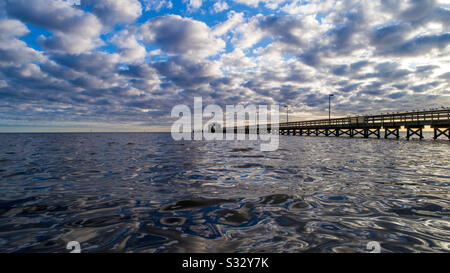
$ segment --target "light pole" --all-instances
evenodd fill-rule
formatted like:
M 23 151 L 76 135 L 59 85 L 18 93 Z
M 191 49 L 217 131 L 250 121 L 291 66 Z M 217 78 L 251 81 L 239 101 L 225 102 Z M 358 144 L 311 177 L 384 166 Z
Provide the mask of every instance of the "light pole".
M 289 121 L 288 116 L 288 112 L 289 110 L 288 105 L 283 106 L 288 109 L 286 110 L 287 120 L 287 124 Z
M 331 124 L 331 97 L 335 96 L 333 95 L 335 94 L 329 94 L 329 121 Z

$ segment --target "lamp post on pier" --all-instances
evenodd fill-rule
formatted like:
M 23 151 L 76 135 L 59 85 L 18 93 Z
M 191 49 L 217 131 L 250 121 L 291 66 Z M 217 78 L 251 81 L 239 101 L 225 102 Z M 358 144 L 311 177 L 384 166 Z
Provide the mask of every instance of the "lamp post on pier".
M 333 95 L 335 94 L 329 94 L 329 121 L 331 124 L 331 97 L 335 96 Z
M 286 108 L 287 108 L 286 112 L 287 120 L 287 124 L 289 122 L 288 115 L 289 110 L 289 106 L 287 105 L 282 106 Z

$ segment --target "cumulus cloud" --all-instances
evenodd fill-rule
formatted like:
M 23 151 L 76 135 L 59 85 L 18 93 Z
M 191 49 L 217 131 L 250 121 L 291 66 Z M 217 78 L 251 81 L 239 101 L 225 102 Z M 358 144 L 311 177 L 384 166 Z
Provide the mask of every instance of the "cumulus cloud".
M 433 35 L 429 35 L 419 36 L 400 44 L 396 46 L 391 49 L 387 49 L 384 53 L 390 55 L 408 55 L 413 56 L 419 54 L 424 54 L 429 52 L 434 49 L 441 51 L 443 51 L 447 48 L 450 43 L 450 33 L 443 33 L 445 34 Z
M 202 0 L 183 0 L 184 3 L 187 3 L 188 7 L 190 10 L 194 10 L 198 9 L 202 6 L 203 2 Z
M 73 7 L 69 3 L 61 1 L 45 0 L 34 0 L 32 6 L 27 0 L 5 0 L 5 9 L 8 15 L 24 22 L 45 28 L 53 33 L 51 37 L 41 36 L 39 41 L 43 47 L 54 50 L 61 50 L 73 53 L 79 53 L 96 48 L 103 43 L 99 37 L 102 27 L 102 25 L 96 16 Z
M 236 28 L 238 25 L 244 22 L 244 13 L 238 13 L 234 11 L 230 11 L 227 15 L 229 19 L 215 26 L 213 30 L 213 34 L 217 36 L 221 36 Z
M 197 88 L 202 85 L 207 85 L 214 79 L 222 76 L 218 63 L 210 61 L 205 61 L 190 57 L 180 56 L 176 56 L 167 61 L 155 63 L 154 66 L 158 71 L 162 75 L 180 87 L 186 89 Z
M 138 42 L 136 34 L 129 30 L 125 29 L 118 33 L 112 37 L 111 42 L 117 46 L 119 50 L 120 58 L 122 62 L 131 62 L 129 63 L 138 62 L 143 62 L 146 56 L 146 50 L 144 46 Z
M 312 14 L 319 14 L 317 13 L 325 14 L 329 12 L 337 3 L 333 0 L 326 0 L 310 1 L 296 0 L 291 1 L 285 1 L 280 5 L 283 12 L 290 14 L 301 14 L 305 15 Z
M 8 38 L 9 37 L 18 36 L 18 37 L 26 35 L 30 32 L 26 25 L 22 23 L 22 22 L 18 20 L 14 20 L 2 19 L 0 22 L 0 36 L 4 39 Z
M 277 9 L 280 5 L 281 4 L 287 2 L 286 0 L 233 0 L 234 2 L 246 5 L 253 7 L 259 7 L 257 6 L 261 3 L 264 4 L 265 7 L 273 10 Z
M 291 105 L 293 119 L 324 115 L 328 106 L 328 92 L 335 93 L 335 115 L 345 115 L 368 111 L 394 111 L 450 103 L 450 74 L 448 66 L 450 35 L 450 7 L 441 1 L 394 0 L 316 0 L 312 1 L 292 0 L 247 1 L 223 0 L 208 3 L 204 1 L 185 1 L 188 10 L 170 10 L 173 6 L 171 0 L 82 1 L 82 5 L 72 5 L 71 1 L 53 0 L 35 0 L 32 5 L 26 0 L 0 0 L 0 104 L 2 120 L 49 121 L 60 120 L 83 123 L 88 120 L 167 125 L 171 106 L 182 103 L 191 103 L 194 96 L 202 96 L 205 103 L 227 104 L 274 103 Z
M 26 35 L 29 33 L 29 29 L 21 22 L 17 20 L 4 19 L 0 19 L 0 63 L 19 64 L 36 61 L 42 60 L 44 59 L 43 55 L 39 52 L 33 49 L 28 47 L 26 43 L 18 39 L 17 37 L 21 37 Z
M 98 16 L 104 24 L 109 25 L 113 25 L 119 23 L 131 23 L 141 16 L 142 12 L 142 8 L 141 3 L 137 0 L 82 0 L 81 2 L 83 5 L 92 6 L 92 12 Z
M 214 13 L 219 13 L 221 12 L 229 9 L 229 7 L 226 1 L 220 1 L 216 2 L 213 6 L 212 9 Z
M 219 38 L 216 38 L 209 27 L 205 23 L 188 18 L 183 18 L 177 15 L 168 15 L 151 19 L 141 26 L 141 32 L 144 42 L 151 44 L 156 44 L 160 46 L 163 51 L 173 54 L 183 54 L 200 57 L 204 57 L 214 55 L 222 51 L 225 46 L 225 42 Z
M 154 10 L 158 12 L 162 9 L 167 8 L 167 9 L 171 9 L 173 6 L 172 2 L 169 0 L 144 0 L 143 3 L 144 1 L 145 10 Z
M 247 23 L 241 23 L 236 27 L 232 42 L 235 47 L 242 49 L 251 48 L 263 40 L 268 38 L 273 44 L 272 51 L 276 47 L 275 51 L 279 51 L 280 55 L 292 54 L 299 55 L 303 53 L 310 44 L 326 31 L 326 28 L 321 26 L 314 18 L 295 15 L 271 15 L 263 16 L 259 14 L 248 19 Z
M 110 73 L 114 73 L 118 64 L 119 58 L 118 54 L 110 54 L 102 52 L 95 52 L 91 53 L 86 53 L 74 55 L 75 54 L 61 53 L 57 53 L 52 56 L 54 61 L 62 65 L 70 68 L 80 72 L 84 72 L 91 75 L 100 76 L 105 76 Z

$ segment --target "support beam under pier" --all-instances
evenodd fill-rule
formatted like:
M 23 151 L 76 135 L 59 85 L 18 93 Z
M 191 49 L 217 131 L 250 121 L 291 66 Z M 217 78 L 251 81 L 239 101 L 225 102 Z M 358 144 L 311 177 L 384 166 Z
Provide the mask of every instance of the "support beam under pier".
M 423 139 L 423 130 L 424 126 L 416 126 L 412 127 L 408 126 L 406 127 L 407 131 L 407 140 L 409 140 L 412 136 L 416 135 L 419 136 L 420 139 Z
M 375 135 L 379 140 L 380 136 L 380 128 L 365 128 L 364 131 L 364 138 L 368 138 L 372 135 Z
M 326 129 L 316 129 L 315 132 L 316 136 L 318 136 L 322 134 L 326 136 L 327 136 L 328 132 L 328 130 Z
M 399 131 L 400 127 L 390 127 L 392 128 L 384 127 L 385 131 L 384 138 L 386 139 L 391 135 L 395 136 L 396 139 L 399 139 Z
M 434 135 L 433 139 L 435 140 L 439 138 L 441 136 L 446 136 L 450 141 L 450 127 L 446 127 L 442 128 L 443 127 L 439 127 L 435 126 L 437 127 L 431 127 L 434 128 Z
M 354 136 L 361 135 L 364 137 L 365 137 L 365 129 L 351 129 L 350 136 L 352 139 Z
M 336 136 L 339 137 L 341 135 L 345 135 L 343 134 L 350 136 L 351 136 L 351 129 L 337 129 L 336 132 Z

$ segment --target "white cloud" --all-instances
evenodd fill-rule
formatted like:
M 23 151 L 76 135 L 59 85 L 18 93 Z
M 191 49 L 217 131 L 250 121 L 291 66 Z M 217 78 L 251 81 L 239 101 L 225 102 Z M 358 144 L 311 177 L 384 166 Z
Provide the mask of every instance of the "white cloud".
M 17 20 L 4 19 L 0 19 L 0 63 L 5 63 L 20 64 L 28 62 L 36 61 L 40 61 L 44 59 L 42 53 L 28 47 L 26 43 L 16 38 L 21 37 L 26 35 L 29 33 L 29 29 L 21 22 Z
M 141 34 L 145 43 L 159 45 L 163 51 L 173 54 L 184 54 L 199 57 L 204 57 L 214 55 L 222 51 L 225 46 L 225 42 L 219 38 L 216 38 L 209 27 L 205 23 L 188 18 L 183 18 L 177 15 L 168 15 L 151 19 L 141 26 Z
M 146 50 L 144 46 L 139 43 L 135 34 L 130 31 L 125 29 L 115 35 L 110 41 L 117 46 L 119 50 L 119 54 L 122 62 L 132 62 L 130 63 L 139 62 L 143 62 L 145 58 L 146 54 Z
M 30 32 L 26 25 L 21 22 L 22 21 L 16 20 L 15 20 L 4 19 L 0 20 L 0 37 L 4 38 L 16 36 L 20 37 L 26 35 Z
M 219 13 L 228 9 L 229 9 L 229 7 L 226 1 L 220 1 L 216 2 L 213 6 L 213 8 L 212 8 L 215 13 Z
M 261 2 L 266 8 L 274 10 L 278 8 L 280 4 L 281 4 L 287 1 L 288 0 L 232 0 L 235 2 L 253 7 L 258 7 L 258 6 Z
M 169 0 L 144 0 L 145 11 L 146 10 L 154 10 L 158 12 L 162 9 L 167 8 L 167 9 L 171 9 L 173 6 L 172 2 Z
M 188 4 L 188 8 L 191 10 L 195 10 L 200 8 L 202 6 L 202 2 L 204 1 L 201 0 L 183 0 L 183 2 Z
M 233 36 L 232 42 L 234 46 L 241 49 L 245 49 L 251 47 L 262 39 L 266 34 L 260 30 L 259 25 L 259 19 L 263 18 L 263 15 L 259 14 L 249 19 L 247 23 L 244 23 L 237 26 L 236 31 L 236 35 Z
M 234 11 L 230 11 L 228 14 L 228 20 L 221 23 L 215 26 L 213 30 L 214 35 L 219 36 L 221 36 L 236 28 L 235 27 L 244 22 L 244 13 L 238 13 Z
M 233 0 L 233 1 L 238 3 L 243 4 L 254 7 L 257 7 L 261 1 L 262 2 L 264 1 L 262 0 Z
M 97 47 L 103 43 L 99 37 L 102 27 L 102 25 L 96 16 L 73 7 L 66 2 L 49 0 L 35 0 L 32 5 L 26 0 L 6 1 L 6 12 L 11 16 L 19 19 L 24 22 L 40 26 L 54 33 L 49 37 L 40 36 L 39 41 L 43 47 L 50 49 L 67 51 L 73 53 L 80 53 Z
M 252 68 L 256 66 L 257 65 L 256 60 L 245 55 L 245 54 L 242 50 L 237 48 L 233 51 L 229 53 L 221 55 L 221 65 L 224 70 L 228 70 L 237 71 L 237 72 L 242 71 L 245 69 Z
M 119 23 L 133 23 L 136 19 L 140 17 L 142 13 L 142 8 L 141 3 L 137 0 L 82 0 L 82 2 L 88 5 L 92 5 L 92 9 L 93 13 L 97 15 L 105 25 L 113 25 Z
M 296 0 L 285 3 L 281 8 L 281 10 L 289 14 L 314 14 L 321 13 L 325 14 L 329 12 L 336 4 L 336 0 L 322 0 L 310 1 L 306 2 L 301 0 Z
M 79 5 L 77 6 L 81 5 L 81 0 L 62 0 L 70 4 L 71 5 Z

